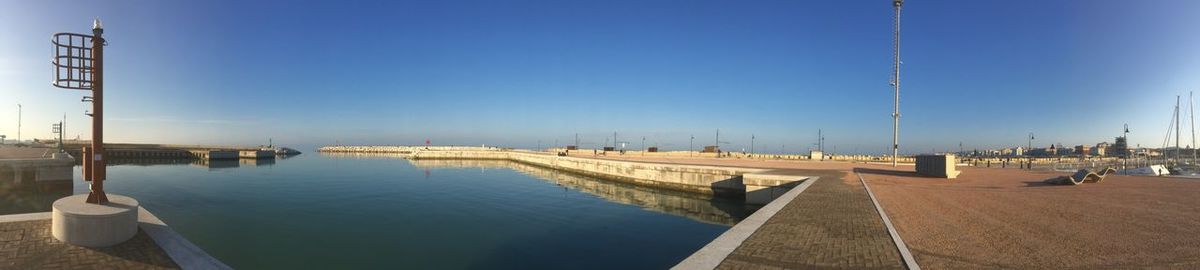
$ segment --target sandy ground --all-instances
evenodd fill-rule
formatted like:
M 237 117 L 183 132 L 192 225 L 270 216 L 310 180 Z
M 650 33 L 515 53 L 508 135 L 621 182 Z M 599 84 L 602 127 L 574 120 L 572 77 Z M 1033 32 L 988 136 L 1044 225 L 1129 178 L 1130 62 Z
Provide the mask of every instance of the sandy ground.
M 966 168 L 960 178 L 952 180 L 920 177 L 911 173 L 888 170 L 859 169 L 860 174 L 866 179 L 922 267 L 934 269 L 987 268 L 1140 268 L 1144 267 L 1193 269 L 1200 268 L 1200 180 L 1135 176 L 1111 176 L 1102 182 L 1077 186 L 1044 185 L 1041 181 L 1064 173 L 1019 171 L 1012 169 Z
M 1191 179 L 1114 175 L 1102 182 L 1073 186 L 1045 185 L 1043 180 L 1068 174 L 1059 172 L 1033 172 L 1014 169 L 959 167 L 963 174 L 953 180 L 922 177 L 915 174 L 911 165 L 894 168 L 881 164 L 716 158 L 639 157 L 639 156 L 597 156 L 601 158 L 651 162 L 767 168 L 833 170 L 859 173 L 868 183 L 921 266 L 927 269 L 1030 268 L 1051 269 L 1144 268 L 1200 269 L 1200 179 Z

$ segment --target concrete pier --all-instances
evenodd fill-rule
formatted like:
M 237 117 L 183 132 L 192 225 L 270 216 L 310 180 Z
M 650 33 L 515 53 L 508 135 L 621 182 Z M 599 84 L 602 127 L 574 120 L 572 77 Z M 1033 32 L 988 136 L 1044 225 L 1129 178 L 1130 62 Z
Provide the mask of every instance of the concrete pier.
M 0 153 L 0 182 L 16 184 L 59 182 L 70 183 L 73 177 L 74 158 L 66 153 L 59 153 L 56 149 L 42 148 L 10 148 L 6 147 Z
M 745 174 L 752 174 L 762 180 L 753 181 L 754 200 L 746 203 L 761 205 L 782 194 L 781 190 L 770 188 L 786 188 L 794 183 L 805 180 L 807 176 L 791 174 L 786 171 L 726 166 L 713 166 L 673 164 L 559 156 L 550 153 L 477 147 L 415 147 L 393 146 L 329 146 L 320 148 L 321 152 L 364 153 L 393 153 L 405 158 L 421 160 L 428 159 L 449 159 L 510 160 L 516 162 L 631 183 L 651 187 L 722 196 L 737 197 L 747 196 L 747 187 L 743 180 Z

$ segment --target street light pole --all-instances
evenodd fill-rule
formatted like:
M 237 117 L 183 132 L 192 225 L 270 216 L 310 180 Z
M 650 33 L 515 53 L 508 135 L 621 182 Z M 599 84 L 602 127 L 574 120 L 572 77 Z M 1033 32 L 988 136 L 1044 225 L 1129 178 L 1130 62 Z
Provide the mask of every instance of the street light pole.
M 894 20 L 894 68 L 893 79 L 891 83 L 894 88 L 894 100 L 893 125 L 892 166 L 897 167 L 898 149 L 899 110 L 900 76 L 900 17 L 903 0 L 893 0 L 893 4 L 895 15 Z
M 1028 141 L 1027 149 L 1026 149 L 1024 154 L 1027 156 L 1031 156 L 1032 144 L 1032 140 L 1034 140 L 1034 133 L 1030 132 L 1029 134 Z
M 753 155 L 755 151 L 753 150 L 755 150 L 754 145 L 755 147 L 755 136 L 756 135 L 752 134 L 751 147 L 750 154 Z

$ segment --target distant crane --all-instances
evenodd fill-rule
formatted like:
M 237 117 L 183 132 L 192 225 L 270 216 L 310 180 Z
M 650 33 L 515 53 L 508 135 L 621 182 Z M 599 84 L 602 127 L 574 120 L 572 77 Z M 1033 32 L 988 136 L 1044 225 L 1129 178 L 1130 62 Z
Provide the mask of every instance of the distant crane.
M 727 144 L 729 144 L 729 142 L 725 142 L 720 140 L 719 137 L 719 127 L 716 131 L 715 141 L 715 145 L 714 145 L 716 148 L 717 157 L 720 157 L 720 146 L 722 143 Z

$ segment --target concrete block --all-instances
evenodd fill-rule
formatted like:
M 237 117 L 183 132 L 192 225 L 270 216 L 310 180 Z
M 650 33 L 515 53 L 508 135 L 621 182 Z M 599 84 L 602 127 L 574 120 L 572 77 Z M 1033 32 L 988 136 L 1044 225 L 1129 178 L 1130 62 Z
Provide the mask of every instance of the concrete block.
M 131 197 L 112 194 L 107 195 L 110 201 L 103 205 L 86 203 L 87 194 L 80 194 L 59 199 L 53 203 L 52 218 L 52 235 L 58 240 L 75 245 L 95 248 L 112 246 L 123 242 L 133 237 L 138 232 L 138 214 L 139 202 Z
M 939 155 L 920 155 L 916 157 L 916 173 L 923 175 L 953 179 L 962 172 L 956 170 L 956 159 L 954 154 L 941 154 Z

